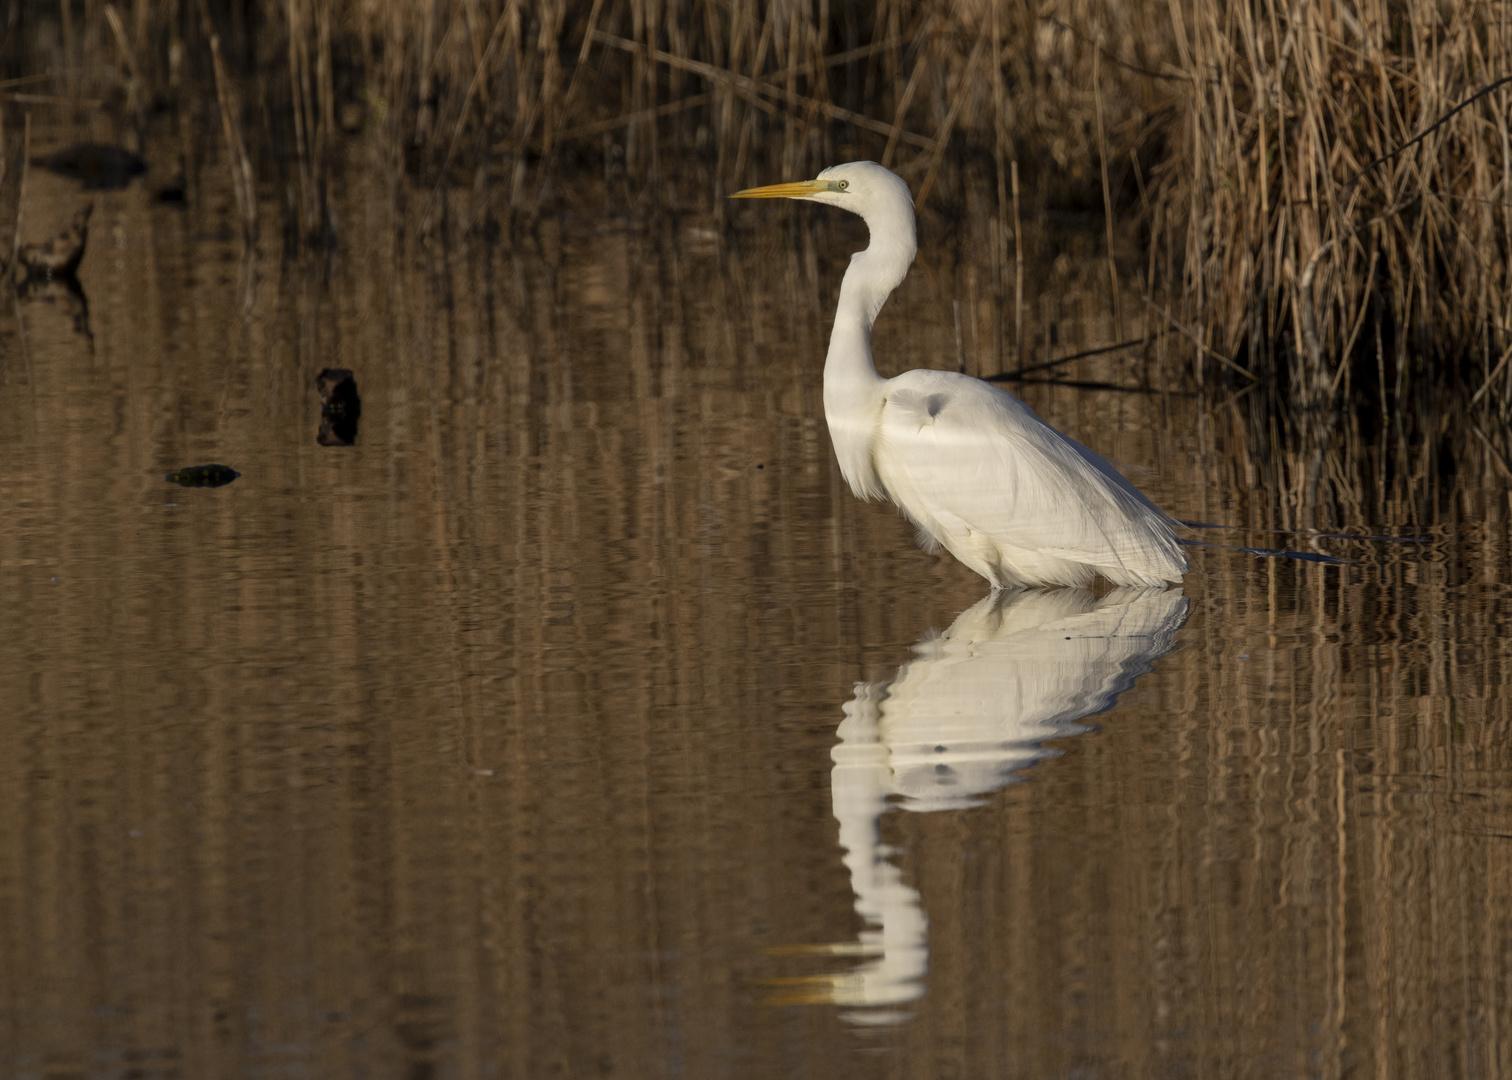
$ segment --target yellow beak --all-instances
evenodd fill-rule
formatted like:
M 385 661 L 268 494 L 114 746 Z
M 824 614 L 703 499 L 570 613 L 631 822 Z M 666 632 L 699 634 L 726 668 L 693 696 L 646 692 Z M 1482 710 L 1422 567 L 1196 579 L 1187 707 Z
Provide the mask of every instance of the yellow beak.
M 832 190 L 831 181 L 809 180 L 777 184 L 742 190 L 732 194 L 728 198 L 800 198 L 810 196 L 820 192 Z

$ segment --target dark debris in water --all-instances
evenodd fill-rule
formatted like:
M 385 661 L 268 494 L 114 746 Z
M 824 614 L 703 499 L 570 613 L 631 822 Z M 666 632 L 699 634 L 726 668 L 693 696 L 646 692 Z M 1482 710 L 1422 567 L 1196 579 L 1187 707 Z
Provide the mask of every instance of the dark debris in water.
M 187 487 L 219 487 L 230 483 L 242 475 L 227 465 L 209 464 L 186 467 L 165 475 L 165 481 Z
M 322 446 L 352 446 L 356 441 L 361 413 L 361 402 L 357 389 L 353 372 L 345 368 L 325 368 L 316 376 L 317 387 L 321 400 L 321 421 L 316 441 Z
M 70 226 L 44 242 L 20 246 L 12 272 L 18 288 L 34 280 L 75 279 L 77 269 L 83 259 L 88 237 L 88 224 L 93 208 L 92 203 L 78 211 L 74 216 Z
M 17 297 L 28 302 L 38 301 L 56 305 L 71 316 L 75 332 L 89 340 L 93 337 L 90 327 L 88 300 L 77 277 L 70 275 L 53 277 L 29 274 L 23 275 L 18 274 L 16 282 Z
M 1348 560 L 1316 552 L 1305 552 L 1288 549 L 1268 548 L 1241 547 L 1236 549 L 1262 557 L 1285 558 L 1301 561 L 1316 562 L 1328 564 L 1346 564 Z
M 187 183 L 181 173 L 168 183 L 158 187 L 153 194 L 154 199 L 157 203 L 181 207 L 187 206 Z

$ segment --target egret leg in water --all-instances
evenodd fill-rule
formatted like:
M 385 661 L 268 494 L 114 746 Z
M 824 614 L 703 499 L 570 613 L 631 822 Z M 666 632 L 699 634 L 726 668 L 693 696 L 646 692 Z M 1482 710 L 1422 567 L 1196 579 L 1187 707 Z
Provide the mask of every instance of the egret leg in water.
M 950 371 L 915 370 L 884 380 L 874 366 L 870 345 L 872 325 L 890 293 L 903 281 L 917 250 L 913 204 L 907 184 L 886 168 L 871 162 L 853 162 L 826 168 L 816 179 L 742 190 L 732 198 L 797 198 L 840 207 L 862 216 L 870 230 L 870 246 L 853 255 L 842 283 L 824 371 L 824 410 L 841 472 L 858 498 L 890 498 L 913 523 L 926 550 L 944 548 L 997 589 L 1021 585 L 1084 585 L 1098 574 L 1117 585 L 1156 586 L 1179 581 L 1189 566 L 1168 517 L 1101 456 L 1052 428 L 1022 401 L 990 383 Z

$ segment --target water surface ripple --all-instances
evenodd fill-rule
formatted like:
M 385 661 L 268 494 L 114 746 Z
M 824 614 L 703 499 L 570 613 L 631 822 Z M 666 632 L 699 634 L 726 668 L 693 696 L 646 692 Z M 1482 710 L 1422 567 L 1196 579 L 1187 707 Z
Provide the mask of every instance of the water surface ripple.
M 0 1070 L 14 1076 L 737 1077 L 1495 1075 L 1512 1072 L 1512 932 L 1502 910 L 1512 880 L 1507 499 L 1467 492 L 1433 520 L 1343 523 L 1417 528 L 1428 545 L 1318 539 L 1344 566 L 1281 561 L 1204 547 L 1180 592 L 1012 595 L 992 605 L 969 570 L 921 551 L 891 508 L 853 501 L 832 463 L 818 392 L 828 307 L 854 235 L 836 221 L 751 233 L 712 222 L 543 221 L 530 239 L 409 247 L 378 191 L 348 193 L 338 253 L 310 263 L 279 262 L 276 239 L 245 264 L 228 194 L 170 209 L 136 187 L 95 194 L 84 326 L 72 295 L 20 297 L 0 314 L 0 968 Z M 1270 527 L 1222 410 L 1192 398 L 1038 385 L 1024 390 L 1043 415 L 1117 462 L 1177 517 Z M 992 367 L 994 345 L 969 316 L 958 339 L 951 302 L 979 268 L 970 249 L 929 252 L 878 323 L 879 364 Z M 362 399 L 355 445 L 323 445 L 319 372 L 350 370 Z M 1106 341 L 1095 302 L 1070 293 L 1035 305 L 1069 350 Z M 27 220 L 69 220 L 78 192 L 35 174 Z M 169 485 L 166 473 L 214 462 L 242 474 L 221 488 Z M 1143 358 L 1112 354 L 1087 378 L 1126 385 L 1148 375 Z

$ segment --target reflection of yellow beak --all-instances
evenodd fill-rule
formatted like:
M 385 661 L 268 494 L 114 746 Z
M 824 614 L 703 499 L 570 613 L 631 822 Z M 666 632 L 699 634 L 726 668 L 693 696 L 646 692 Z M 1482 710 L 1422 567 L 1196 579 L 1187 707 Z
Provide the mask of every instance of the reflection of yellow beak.
M 831 190 L 830 181 L 809 180 L 778 184 L 742 190 L 732 194 L 728 198 L 800 198 Z
M 851 977 L 844 975 L 817 975 L 811 976 L 761 979 L 757 981 L 762 985 L 774 988 L 763 1003 L 772 1006 L 844 1004 L 842 988 Z

